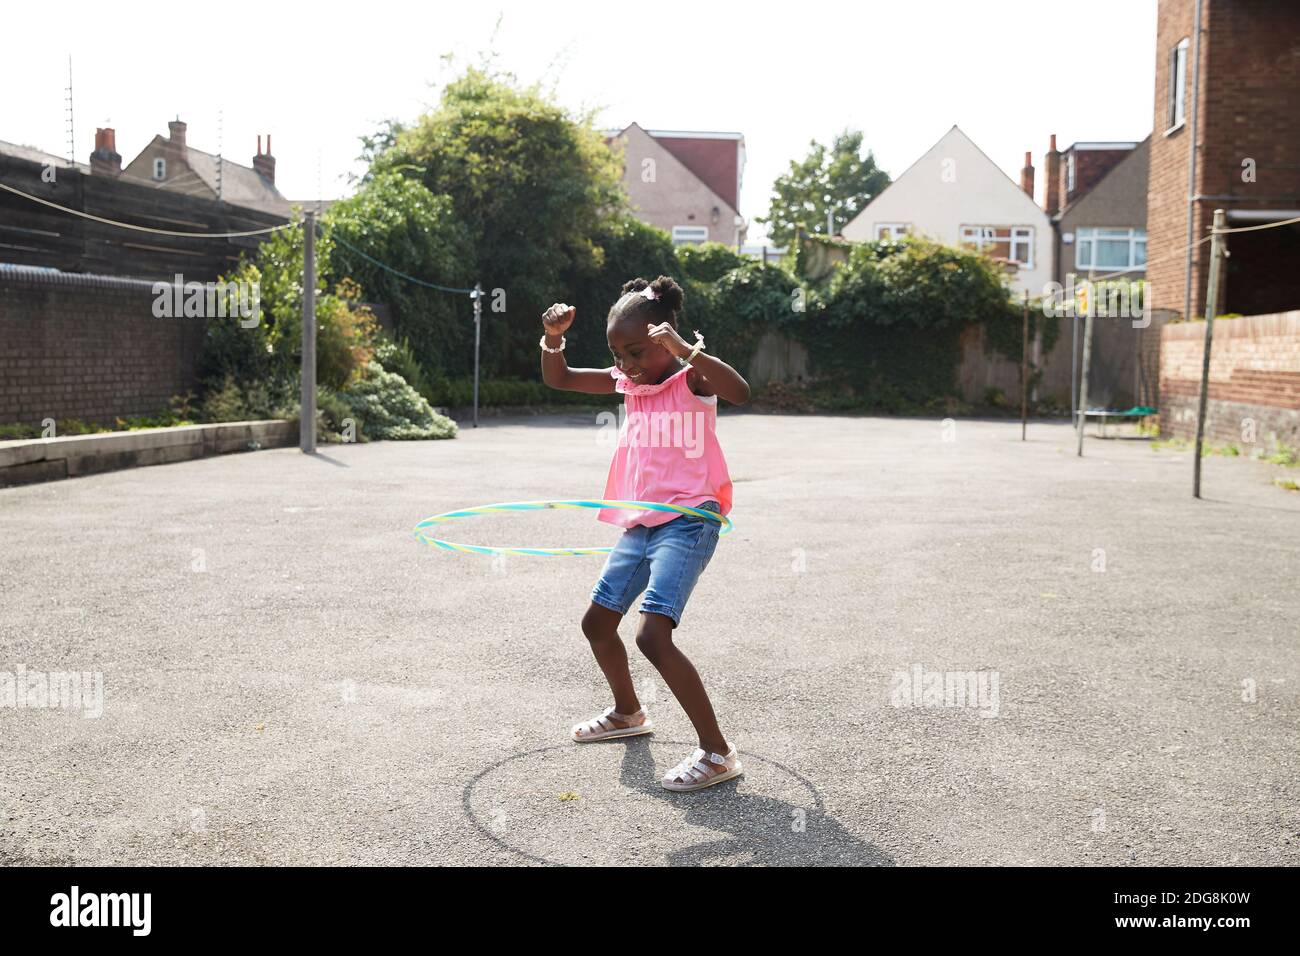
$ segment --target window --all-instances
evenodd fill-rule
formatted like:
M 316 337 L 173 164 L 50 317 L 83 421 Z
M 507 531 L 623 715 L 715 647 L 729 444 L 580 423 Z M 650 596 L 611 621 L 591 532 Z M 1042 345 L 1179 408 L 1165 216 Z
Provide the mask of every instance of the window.
M 1185 120 L 1187 56 L 1189 45 L 1188 38 L 1183 38 L 1171 52 L 1170 60 L 1169 91 L 1168 128 L 1166 132 L 1170 132 L 1182 126 Z
M 672 231 L 672 241 L 674 245 L 695 244 L 703 243 L 708 240 L 708 228 L 701 226 L 673 226 Z
M 1075 175 L 1076 166 L 1075 165 L 1075 154 L 1072 150 L 1067 156 L 1066 164 L 1067 180 L 1066 188 L 1068 193 L 1074 193 L 1076 180 Z
M 1146 231 L 1142 229 L 1097 227 L 1078 229 L 1076 241 L 1076 269 L 1100 269 L 1116 271 L 1144 270 L 1146 262 Z
M 978 251 L 984 252 L 993 257 L 1014 262 L 1025 268 L 1033 268 L 1032 246 L 1033 242 L 1033 228 L 1028 227 L 962 226 L 961 231 L 961 243 Z
M 911 223 L 877 223 L 875 226 L 875 240 L 899 239 L 911 233 Z
M 153 162 L 153 178 L 157 180 L 161 180 L 165 178 L 166 172 L 166 160 L 163 158 L 156 158 Z

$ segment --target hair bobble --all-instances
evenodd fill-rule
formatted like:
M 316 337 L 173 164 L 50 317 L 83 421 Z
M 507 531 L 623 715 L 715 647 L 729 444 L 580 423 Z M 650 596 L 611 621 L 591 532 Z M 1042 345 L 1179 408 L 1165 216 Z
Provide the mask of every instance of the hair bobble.
M 638 294 L 647 299 L 652 301 L 658 299 L 658 294 L 649 286 L 644 287 Z

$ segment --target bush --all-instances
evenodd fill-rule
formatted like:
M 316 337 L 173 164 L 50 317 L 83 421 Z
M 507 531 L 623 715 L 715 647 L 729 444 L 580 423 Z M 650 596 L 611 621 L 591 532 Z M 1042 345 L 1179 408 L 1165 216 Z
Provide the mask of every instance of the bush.
M 219 386 L 210 388 L 199 408 L 199 418 L 205 422 L 221 422 L 284 419 L 297 418 L 300 393 L 296 384 L 280 378 L 241 383 L 228 374 Z
M 374 359 L 387 371 L 400 376 L 432 405 L 437 403 L 428 377 L 425 373 L 424 368 L 405 338 L 399 342 L 385 337 L 381 339 L 375 350 Z
M 679 326 L 682 337 L 688 342 L 694 342 L 694 329 L 700 331 L 706 343 L 716 342 L 716 351 L 727 363 L 740 370 L 748 369 L 759 342 L 766 333 L 773 330 L 785 332 L 803 314 L 797 311 L 799 284 L 793 275 L 779 265 L 746 261 L 742 265 L 727 272 L 709 286 L 691 285 L 695 294 L 694 307 L 689 297 Z
M 994 262 L 980 255 L 915 237 L 854 245 L 845 262 L 837 264 L 820 293 L 810 299 L 809 308 L 793 328 L 793 334 L 807 345 L 815 373 L 846 384 L 871 406 L 894 412 L 916 412 L 957 393 L 956 375 L 962 330 L 973 324 L 988 325 L 1008 320 L 1011 308 L 1004 277 Z
M 699 245 L 684 245 L 677 247 L 676 253 L 681 266 L 681 273 L 686 277 L 697 282 L 708 283 L 716 282 L 727 272 L 745 265 L 750 261 L 728 246 L 717 242 L 707 242 Z
M 332 443 L 349 441 L 367 442 L 370 438 L 356 427 L 348 428 L 355 425 L 352 408 L 343 395 L 329 388 L 320 388 L 317 395 L 317 440 Z
M 338 395 L 356 420 L 357 434 L 369 439 L 414 440 L 452 438 L 458 433 L 456 423 L 450 419 L 434 412 L 427 401 L 398 375 L 387 371 L 377 362 L 372 361 L 367 367 L 365 377 Z

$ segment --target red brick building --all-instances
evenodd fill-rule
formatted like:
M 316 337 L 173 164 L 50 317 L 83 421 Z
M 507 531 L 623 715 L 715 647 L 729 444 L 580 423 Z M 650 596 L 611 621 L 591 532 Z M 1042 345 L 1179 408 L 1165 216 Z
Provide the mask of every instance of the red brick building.
M 1189 266 L 1186 246 L 1207 235 L 1216 207 L 1227 211 L 1231 228 L 1300 216 L 1300 12 L 1300 3 L 1283 0 L 1158 0 L 1154 121 L 1149 167 L 1147 273 L 1152 307 L 1195 316 L 1204 315 L 1210 243 L 1193 247 Z M 1219 311 L 1249 314 L 1273 313 L 1300 307 L 1300 224 L 1231 235 Z

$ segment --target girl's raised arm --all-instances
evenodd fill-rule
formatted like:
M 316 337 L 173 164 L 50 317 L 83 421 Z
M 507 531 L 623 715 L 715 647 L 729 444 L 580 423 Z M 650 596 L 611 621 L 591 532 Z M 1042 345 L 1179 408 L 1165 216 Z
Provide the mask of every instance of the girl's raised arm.
M 600 369 L 569 368 L 562 351 L 550 352 L 543 350 L 541 362 L 543 381 L 552 388 L 594 394 L 611 394 L 615 392 L 615 382 L 610 368 Z M 576 308 L 557 302 L 542 315 L 545 329 L 544 343 L 547 348 L 556 349 L 560 347 L 563 334 L 572 323 L 576 314 Z

